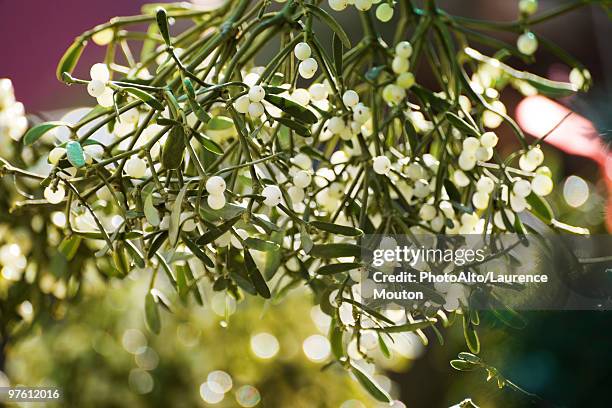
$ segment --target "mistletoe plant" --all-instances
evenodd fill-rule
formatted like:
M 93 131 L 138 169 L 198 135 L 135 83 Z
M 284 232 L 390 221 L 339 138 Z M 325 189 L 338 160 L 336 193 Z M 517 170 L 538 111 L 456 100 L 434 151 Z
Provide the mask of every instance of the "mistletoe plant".
M 168 281 L 182 299 L 192 296 L 201 303 L 200 284 L 239 298 L 245 294 L 275 299 L 301 284 L 307 286 L 332 320 L 330 339 L 334 356 L 376 397 L 386 402 L 390 398 L 354 362 L 369 358 L 363 338 L 373 338 L 384 352 L 394 332 L 416 331 L 425 340 L 424 328 L 439 333 L 436 323 L 462 313 L 468 347 L 478 354 L 477 312 L 469 310 L 466 291 L 446 292 L 446 304 L 427 302 L 391 318 L 362 304 L 359 283 L 365 278 L 359 238 L 362 234 L 471 233 L 493 237 L 503 232 L 522 234 L 526 229 L 517 214 L 530 210 L 554 228 L 572 228 L 557 222 L 543 198 L 554 188 L 539 142 L 530 143 L 498 97 L 507 84 L 526 94 L 565 96 L 590 86 L 589 71 L 562 50 L 531 30 L 541 22 L 591 3 L 581 0 L 536 15 L 537 0 L 521 0 L 519 18 L 512 22 L 488 22 L 450 15 L 428 0 L 421 9 L 409 1 L 329 0 L 330 12 L 316 0 L 289 0 L 278 6 L 270 1 L 229 0 L 217 9 L 205 10 L 183 3 L 145 6 L 142 15 L 115 18 L 80 35 L 68 49 L 57 67 L 57 78 L 72 86 L 82 86 L 98 103 L 80 120 L 39 123 L 22 140 L 28 146 L 53 129 L 68 130 L 70 137 L 48 153 L 52 169 L 41 181 L 48 206 L 65 205 L 67 238 L 95 247 L 97 256 L 112 255 L 113 265 L 102 269 L 108 277 L 126 277 L 134 267 L 150 269 L 150 292 L 144 297 L 146 321 L 153 332 L 160 332 L 159 306 L 167 306 L 159 289 Z M 540 45 L 572 67 L 571 82 L 556 82 L 510 67 L 513 60 L 532 62 Z M 92 66 L 88 76 L 77 76 L 79 57 L 90 41 L 106 48 L 105 60 Z M 350 5 L 357 9 L 364 36 L 351 39 L 335 16 Z M 499 139 L 494 130 L 503 124 L 511 128 L 521 148 L 504 158 L 495 149 Z M 516 46 L 484 34 L 490 30 L 516 33 Z M 388 22 L 395 16 L 393 37 L 385 39 L 377 30 L 377 21 Z M 498 50 L 490 57 L 473 48 L 478 43 Z M 436 80 L 428 86 L 418 79 L 427 70 Z M 325 26 L 334 34 L 329 40 L 321 34 Z M 19 168 L 4 169 L 19 176 Z

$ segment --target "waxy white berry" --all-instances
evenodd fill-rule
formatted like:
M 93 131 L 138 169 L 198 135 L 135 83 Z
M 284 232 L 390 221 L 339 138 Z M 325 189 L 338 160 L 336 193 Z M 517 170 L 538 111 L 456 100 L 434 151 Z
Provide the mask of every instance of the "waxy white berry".
M 64 199 L 65 195 L 65 190 L 63 186 L 59 185 L 55 187 L 50 185 L 46 187 L 43 193 L 45 198 L 49 203 L 54 204 L 58 204 Z
M 328 3 L 331 9 L 335 11 L 341 11 L 347 8 L 348 4 L 348 0 L 329 0 Z
M 415 78 L 413 73 L 409 72 L 404 72 L 397 76 L 396 83 L 397 85 L 405 89 L 408 89 L 412 87 L 415 83 Z
M 476 186 L 478 191 L 480 191 L 489 194 L 493 191 L 495 185 L 493 180 L 489 177 L 485 176 L 481 176 L 481 177 L 478 181 Z
M 408 71 L 409 67 L 409 60 L 406 58 L 400 57 L 398 56 L 393 59 L 392 64 L 392 69 L 396 74 L 400 74 Z
M 514 183 L 512 191 L 517 197 L 521 197 L 523 198 L 528 196 L 531 192 L 531 184 L 528 180 L 520 179 Z
M 392 19 L 394 13 L 394 9 L 388 4 L 386 3 L 382 3 L 377 7 L 376 14 L 377 19 L 382 22 L 387 22 Z
M 364 124 L 365 123 L 370 119 L 371 115 L 370 109 L 366 106 L 361 103 L 358 103 L 353 109 L 353 119 L 360 124 Z
M 354 4 L 357 9 L 361 11 L 365 11 L 369 10 L 372 6 L 373 1 L 371 0 L 354 0 Z
M 293 204 L 299 203 L 300 202 L 304 200 L 305 194 L 303 189 L 296 186 L 292 186 L 288 189 L 288 193 L 291 200 Z
M 144 177 L 147 168 L 146 164 L 144 160 L 136 156 L 132 156 L 131 158 L 127 160 L 125 167 L 125 172 L 126 170 L 127 175 L 133 178 L 140 178 Z
M 312 167 L 312 161 L 309 156 L 303 153 L 299 153 L 291 159 L 291 162 L 296 166 L 304 170 L 311 169 Z
M 211 209 L 215 210 L 219 210 L 225 206 L 226 202 L 225 195 L 221 194 L 216 195 L 212 194 L 207 197 L 207 203 Z
M 241 96 L 235 100 L 234 104 L 234 108 L 235 108 L 237 112 L 244 114 L 248 113 L 249 106 L 251 102 L 249 96 L 247 95 L 243 95 Z
M 273 207 L 277 206 L 281 202 L 282 198 L 282 194 L 280 188 L 275 185 L 268 185 L 263 189 L 262 194 L 264 198 L 263 202 L 266 206 Z
M 309 88 L 309 92 L 311 96 L 311 98 L 315 101 L 320 101 L 325 99 L 328 97 L 328 93 L 327 89 L 325 85 L 320 83 L 315 83 Z
M 252 102 L 249 104 L 248 111 L 249 115 L 254 118 L 257 118 L 263 115 L 264 111 L 264 108 L 262 103 L 258 102 Z
M 97 80 L 102 82 L 106 82 L 109 81 L 110 77 L 110 72 L 107 65 L 102 63 L 95 63 L 90 69 L 90 75 L 92 80 Z
M 393 84 L 388 84 L 383 90 L 383 98 L 387 103 L 392 104 L 398 104 L 404 99 L 406 95 L 406 91 L 402 88 L 397 85 Z
M 378 174 L 384 175 L 388 174 L 391 169 L 391 162 L 389 158 L 385 156 L 378 156 L 373 159 L 373 170 Z
M 413 49 L 411 43 L 407 41 L 401 41 L 396 45 L 395 50 L 396 55 L 403 58 L 409 58 L 412 54 Z
M 464 140 L 462 144 L 464 152 L 475 153 L 478 148 L 480 147 L 480 143 L 478 139 L 474 137 L 469 137 L 465 139 Z
M 544 155 L 542 151 L 539 147 L 535 147 L 531 149 L 526 153 L 526 158 L 530 163 L 536 167 L 542 164 L 542 163 L 544 159 Z
M 520 36 L 517 40 L 517 47 L 520 52 L 526 55 L 530 55 L 534 54 L 538 47 L 538 41 L 536 36 L 531 32 L 526 32 Z
M 308 172 L 304 170 L 300 170 L 294 175 L 293 180 L 293 184 L 297 187 L 303 189 L 310 185 L 312 178 L 312 177 L 309 172 Z
M 436 211 L 435 207 L 429 204 L 425 204 L 420 208 L 419 213 L 420 218 L 424 221 L 431 221 L 435 217 L 437 212 Z
M 60 147 L 56 147 L 50 151 L 48 159 L 49 163 L 56 165 L 65 154 L 65 149 Z
M 298 67 L 299 74 L 305 79 L 309 79 L 313 77 L 318 69 L 318 65 L 317 61 L 313 58 L 308 58 L 300 63 Z
M 102 94 L 96 98 L 99 105 L 103 107 L 112 107 L 114 103 L 114 93 L 112 89 L 108 87 L 105 87 Z
M 552 192 L 553 187 L 553 183 L 550 177 L 544 175 L 538 174 L 532 179 L 531 186 L 532 190 L 536 195 L 541 196 L 546 196 Z
M 226 189 L 226 182 L 222 177 L 218 176 L 211 176 L 206 182 L 205 187 L 208 193 L 214 195 L 220 195 L 224 193 Z
M 248 96 L 251 102 L 259 102 L 264 99 L 265 95 L 266 95 L 265 91 L 263 87 L 259 85 L 255 85 L 249 89 Z
M 452 179 L 455 185 L 459 187 L 465 187 L 470 184 L 470 180 L 464 172 L 460 170 L 456 170 L 452 175 Z
M 295 46 L 294 50 L 294 54 L 298 60 L 303 61 L 311 57 L 311 47 L 305 42 L 300 42 Z
M 480 142 L 483 147 L 488 148 L 492 148 L 496 146 L 498 142 L 498 136 L 493 132 L 489 131 L 482 134 L 480 138 Z
M 519 3 L 519 11 L 523 14 L 527 15 L 531 15 L 535 13 L 537 11 L 538 7 L 538 0 L 520 0 Z
M 459 166 L 462 170 L 466 171 L 471 170 L 475 167 L 476 163 L 476 159 L 475 154 L 470 152 L 465 151 L 460 154 L 458 161 Z
M 479 191 L 472 196 L 472 202 L 473 204 L 476 208 L 481 210 L 487 208 L 489 201 L 489 194 Z
M 343 94 L 342 98 L 343 102 L 347 107 L 352 108 L 356 106 L 359 102 L 359 95 L 353 90 L 348 90 Z
M 334 134 L 338 134 L 342 132 L 345 128 L 346 124 L 343 118 L 339 117 L 333 117 L 329 119 L 328 124 L 328 129 Z
M 93 80 L 89 82 L 87 86 L 87 90 L 90 96 L 97 98 L 101 96 L 102 96 L 105 91 L 106 87 L 104 83 L 104 82 L 97 80 Z

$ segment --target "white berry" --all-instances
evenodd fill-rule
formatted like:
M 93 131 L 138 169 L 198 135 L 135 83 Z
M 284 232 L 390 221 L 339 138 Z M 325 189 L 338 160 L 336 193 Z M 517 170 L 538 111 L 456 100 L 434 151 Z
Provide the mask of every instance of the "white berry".
M 298 60 L 303 61 L 311 57 L 311 47 L 305 42 L 300 42 L 295 46 L 294 50 L 294 54 Z
M 436 215 L 436 211 L 435 207 L 429 204 L 424 204 L 419 211 L 420 218 L 424 221 L 431 221 Z
M 369 10 L 372 6 L 373 1 L 371 0 L 354 0 L 354 4 L 357 9 L 361 11 L 365 11 Z
M 247 95 L 243 95 L 241 96 L 235 100 L 234 105 L 234 107 L 238 113 L 244 114 L 248 113 L 249 106 L 251 102 L 249 96 Z
M 266 206 L 273 207 L 277 206 L 281 202 L 282 198 L 282 194 L 280 188 L 275 185 L 268 185 L 263 189 L 262 194 L 265 197 L 263 202 Z
M 534 54 L 538 47 L 538 41 L 535 35 L 531 32 L 526 32 L 519 36 L 517 43 L 517 47 L 520 52 L 526 55 L 530 55 Z
M 524 14 L 527 15 L 531 15 L 535 13 L 537 11 L 538 7 L 538 0 L 520 0 L 519 3 L 519 11 Z
M 328 128 L 333 134 L 337 134 L 341 133 L 344 129 L 346 125 L 344 119 L 340 117 L 333 117 L 329 120 L 328 124 Z
M 407 41 L 401 41 L 396 45 L 395 50 L 396 55 L 403 58 L 409 58 L 412 54 L 413 49 L 411 43 Z
M 551 193 L 553 188 L 553 183 L 550 177 L 544 175 L 538 174 L 532 179 L 531 186 L 534 193 L 539 196 L 545 196 Z
M 109 81 L 110 77 L 110 72 L 107 65 L 102 63 L 95 63 L 90 69 L 90 75 L 92 80 L 97 80 L 102 82 L 106 82 Z
M 125 170 L 128 175 L 133 178 L 141 178 L 145 176 L 147 166 L 144 160 L 136 156 L 132 156 L 126 163 Z
M 255 85 L 249 89 L 248 96 L 251 102 L 259 102 L 264 99 L 265 95 L 265 91 L 263 87 L 259 85 Z
M 486 148 L 492 148 L 496 146 L 498 142 L 498 136 L 493 132 L 489 131 L 481 135 L 480 140 L 481 145 Z
M 90 96 L 97 98 L 101 96 L 105 91 L 106 88 L 105 83 L 99 80 L 93 80 L 89 82 L 87 86 L 87 90 Z
M 397 85 L 393 84 L 388 84 L 383 90 L 383 98 L 387 103 L 392 104 L 398 104 L 404 99 L 406 95 L 406 91 L 402 88 Z
M 52 204 L 58 204 L 64 199 L 65 195 L 65 190 L 63 186 L 59 185 L 57 187 L 47 186 L 44 191 L 44 196 L 47 201 Z
M 353 90 L 348 90 L 343 94 L 342 98 L 343 102 L 347 107 L 352 108 L 356 106 L 359 102 L 359 95 Z
M 471 170 L 475 167 L 476 162 L 476 158 L 474 154 L 469 152 L 464 151 L 460 155 L 458 161 L 459 166 L 462 170 L 466 171 Z
M 205 187 L 208 193 L 214 195 L 220 195 L 224 193 L 226 189 L 226 182 L 222 177 L 218 176 L 211 176 L 206 182 Z
M 386 3 L 382 3 L 384 4 L 379 5 L 376 11 L 376 18 L 382 22 L 388 22 L 392 18 L 394 13 L 394 9 Z
M 544 155 L 542 151 L 539 147 L 537 147 L 530 149 L 526 154 L 526 158 L 530 163 L 536 167 L 542 164 L 542 163 L 544 159 Z
M 400 74 L 408 71 L 409 67 L 409 60 L 406 58 L 400 57 L 398 56 L 393 59 L 392 64 L 392 69 L 396 74 Z
M 459 187 L 466 187 L 470 182 L 470 180 L 464 172 L 460 170 L 456 170 L 453 174 L 452 178 L 455 185 Z
M 305 79 L 309 79 L 313 77 L 318 69 L 318 65 L 317 61 L 313 58 L 308 58 L 300 63 L 298 67 L 299 74 Z
M 264 111 L 264 108 L 262 103 L 258 102 L 252 102 L 249 104 L 248 111 L 249 115 L 254 118 L 257 118 L 263 115 Z
M 299 188 L 303 189 L 310 185 L 312 178 L 309 172 L 308 172 L 304 170 L 300 170 L 294 175 L 293 180 L 294 185 Z
M 378 174 L 384 175 L 388 174 L 391 168 L 391 162 L 389 158 L 385 156 L 378 156 L 373 159 L 373 170 Z
M 397 76 L 396 83 L 397 85 L 405 89 L 408 89 L 412 87 L 415 83 L 415 78 L 413 73 L 409 72 L 404 72 Z
M 207 203 L 211 209 L 216 210 L 223 208 L 225 206 L 226 202 L 225 196 L 223 194 L 215 195 L 212 194 L 207 197 Z
M 320 101 L 326 99 L 328 96 L 328 92 L 326 86 L 320 83 L 315 83 L 309 88 L 309 92 L 311 96 L 311 98 L 315 101 Z
M 480 143 L 478 139 L 474 137 L 469 137 L 464 140 L 462 144 L 464 152 L 475 153 L 478 148 L 480 147 Z
M 331 9 L 335 10 L 336 11 L 341 11 L 347 8 L 348 4 L 348 0 L 329 0 L 328 3 Z
M 486 176 L 483 176 L 478 180 L 477 185 L 477 190 L 485 193 L 489 194 L 493 191 L 494 187 L 494 182 L 491 178 Z
M 520 179 L 514 183 L 512 191 L 517 197 L 521 197 L 523 198 L 528 196 L 531 192 L 531 184 L 528 180 Z
M 487 208 L 489 201 L 489 194 L 485 193 L 486 192 L 477 191 L 472 197 L 472 202 L 473 204 L 476 208 L 481 210 Z
M 288 189 L 288 193 L 291 199 L 292 203 L 298 203 L 304 200 L 305 194 L 303 189 L 296 186 L 292 186 Z
M 65 149 L 60 147 L 56 147 L 50 151 L 48 159 L 49 163 L 55 165 L 58 163 L 65 153 Z
M 299 153 L 291 159 L 291 162 L 298 167 L 304 170 L 306 170 L 312 168 L 312 161 L 309 156 L 303 153 Z

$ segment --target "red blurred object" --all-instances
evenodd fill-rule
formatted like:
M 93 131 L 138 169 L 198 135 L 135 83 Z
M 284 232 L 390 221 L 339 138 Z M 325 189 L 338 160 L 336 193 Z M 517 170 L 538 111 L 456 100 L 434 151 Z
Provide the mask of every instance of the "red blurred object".
M 600 138 L 596 129 L 592 122 L 562 105 L 548 98 L 539 95 L 528 97 L 522 100 L 517 107 L 516 116 L 519 124 L 526 132 L 537 138 L 546 137 L 544 141 L 569 154 L 577 155 L 589 158 L 599 164 L 604 179 L 608 189 L 608 199 L 606 207 L 606 222 L 608 230 L 612 232 L 612 155 L 610 151 Z

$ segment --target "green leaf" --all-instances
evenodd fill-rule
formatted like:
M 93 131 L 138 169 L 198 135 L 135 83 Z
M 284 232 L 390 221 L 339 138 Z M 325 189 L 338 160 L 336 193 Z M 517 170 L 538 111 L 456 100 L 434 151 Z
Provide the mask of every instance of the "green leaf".
M 130 255 L 130 256 L 134 262 L 134 264 L 140 268 L 144 268 L 145 266 L 145 262 L 144 257 L 141 251 L 131 242 L 126 240 L 125 242 L 124 240 L 125 246 L 125 247 Z
M 174 247 L 177 244 L 180 230 L 181 215 L 183 202 L 188 188 L 190 183 L 186 183 L 180 191 L 173 205 L 172 210 L 169 221 L 169 234 L 168 236 L 170 245 Z
M 304 4 L 310 13 L 316 16 L 319 20 L 328 25 L 331 30 L 337 35 L 342 42 L 345 48 L 349 49 L 351 48 L 351 44 L 348 36 L 339 23 L 330 15 L 327 12 L 316 6 L 311 4 Z
M 70 124 L 65 122 L 59 121 L 52 121 L 39 124 L 30 128 L 24 136 L 23 141 L 24 145 L 30 145 L 34 143 L 39 139 L 46 133 L 51 130 L 57 127 L 62 126 L 70 127 Z
M 527 203 L 529 204 L 533 213 L 539 218 L 547 224 L 551 224 L 554 217 L 553 211 L 552 209 L 546 200 L 531 192 L 526 198 Z
M 176 264 L 175 268 L 176 274 L 176 279 L 178 294 L 181 300 L 185 302 L 188 291 L 187 282 L 185 274 L 185 266 L 181 264 Z
M 290 129 L 294 130 L 297 134 L 303 137 L 308 137 L 312 136 L 310 129 L 303 125 L 289 118 L 285 117 L 279 117 L 273 119 Z
M 168 25 L 168 21 L 167 14 L 165 8 L 159 7 L 156 11 L 156 19 L 159 30 L 166 44 L 166 45 L 170 46 L 171 44 Z
M 212 242 L 231 229 L 236 222 L 241 219 L 241 215 L 237 215 L 224 223 L 220 225 L 215 228 L 212 228 L 205 232 L 202 236 L 197 239 L 196 243 L 199 245 L 206 245 Z
M 386 343 L 382 337 L 380 333 L 378 335 L 378 341 L 379 347 L 383 355 L 387 358 L 391 358 L 391 353 Z
M 374 330 L 381 331 L 388 333 L 392 333 L 411 332 L 425 328 L 432 325 L 437 321 L 433 320 L 423 320 L 405 324 L 394 326 L 378 328 Z
M 355 376 L 359 382 L 368 392 L 371 395 L 376 399 L 382 402 L 391 402 L 391 398 L 388 393 L 373 380 L 370 376 L 355 365 L 351 364 L 351 371 Z
M 404 129 L 407 136 L 410 147 L 411 152 L 413 155 L 416 153 L 418 145 L 417 134 L 417 133 L 412 122 L 408 119 L 407 118 L 404 122 Z
M 183 81 L 183 87 L 187 96 L 190 107 L 196 116 L 201 122 L 206 123 L 211 119 L 210 115 L 204 111 L 202 107 L 199 104 L 196 99 L 196 95 L 192 84 L 189 78 L 185 78 Z
M 449 122 L 456 128 L 462 132 L 470 135 L 478 137 L 479 135 L 478 130 L 461 118 L 454 113 L 449 111 L 450 112 L 446 112 L 446 117 Z
M 182 126 L 175 126 L 170 131 L 166 140 L 162 153 L 162 163 L 165 168 L 170 169 L 178 169 L 183 161 L 183 156 L 185 148 L 185 133 Z
M 317 244 L 312 247 L 310 254 L 315 257 L 320 258 L 333 258 L 348 257 L 352 256 L 360 258 L 363 248 L 359 246 L 354 244 L 342 243 L 332 243 L 330 244 Z
M 331 264 L 323 266 L 317 270 L 317 274 L 322 275 L 330 275 L 357 269 L 363 266 L 361 263 L 337 263 L 335 264 Z
M 114 266 L 121 276 L 124 277 L 130 272 L 129 264 L 126 256 L 124 247 L 120 241 L 112 253 L 113 263 L 114 261 Z
M 148 105 L 152 108 L 159 111 L 163 111 L 165 108 L 162 102 L 149 93 L 140 89 L 133 87 L 125 87 L 121 89 L 129 93 L 134 96 Z
M 380 313 L 364 305 L 363 304 L 352 299 L 347 298 L 343 298 L 342 301 L 345 302 L 349 303 L 355 306 L 356 306 L 371 316 L 376 318 L 389 324 L 393 324 L 393 321 L 392 321 L 388 318 Z
M 164 243 L 168 237 L 168 232 L 166 231 L 162 231 L 159 235 L 155 237 L 151 243 L 147 252 L 147 259 L 149 259 L 153 257 L 161 247 Z
M 424 88 L 419 85 L 414 85 L 411 90 L 417 97 L 425 103 L 430 105 L 433 110 L 438 113 L 445 112 L 449 110 L 451 105 L 447 100 L 440 97 L 436 95 L 430 91 Z
M 553 81 L 525 71 L 519 71 L 496 59 L 486 56 L 471 48 L 466 48 L 464 51 L 466 55 L 480 62 L 486 63 L 494 67 L 502 70 L 513 78 L 525 81 L 537 89 L 539 93 L 552 97 L 563 97 L 571 95 L 577 92 L 579 90 L 570 83 L 565 82 Z
M 474 364 L 468 361 L 455 359 L 450 361 L 450 365 L 455 369 L 461 371 L 469 371 L 473 370 L 477 368 L 477 365 Z
M 153 226 L 158 226 L 160 223 L 160 218 L 159 213 L 153 204 L 153 194 L 149 193 L 146 197 L 143 205 L 143 209 L 146 220 Z
M 312 240 L 309 234 L 304 225 L 300 225 L 300 239 L 302 248 L 307 254 L 311 253 L 312 250 L 314 245 Z
M 199 133 L 192 129 L 191 129 L 193 135 L 200 144 L 207 150 L 212 153 L 216 155 L 223 155 L 223 148 L 207 136 Z
M 481 359 L 481 358 L 471 353 L 465 352 L 460 352 L 459 354 L 458 352 L 458 357 L 463 360 L 476 364 L 480 364 L 482 360 Z
M 318 229 L 336 234 L 347 236 L 359 236 L 363 235 L 363 231 L 357 228 L 335 224 L 321 221 L 312 221 L 308 224 Z
M 329 336 L 331 347 L 332 352 L 335 358 L 339 360 L 344 357 L 343 333 L 338 324 L 336 319 L 334 318 L 331 323 L 329 331 Z
M 478 354 L 480 350 L 480 344 L 478 336 L 476 331 L 474 327 L 469 320 L 464 312 L 463 318 L 463 322 L 464 336 L 467 345 L 471 352 L 475 354 Z
M 73 43 L 66 51 L 60 60 L 56 70 L 56 76 L 59 81 L 64 81 L 64 73 L 71 74 L 73 71 L 82 53 L 87 42 L 79 38 L 77 38 Z
M 190 239 L 187 235 L 183 233 L 182 236 L 182 240 L 195 256 L 201 260 L 204 264 L 210 268 L 214 268 L 214 263 L 199 247 L 195 242 Z
M 81 236 L 72 235 L 72 236 L 64 238 L 60 244 L 58 250 L 64 257 L 67 261 L 71 261 L 73 259 L 77 252 L 81 242 Z
M 287 114 L 301 121 L 306 123 L 313 124 L 317 122 L 317 118 L 315 114 L 309 109 L 294 102 L 288 99 L 275 95 L 266 95 L 265 98 L 266 100 Z
M 252 237 L 249 237 L 244 240 L 244 242 L 248 248 L 263 252 L 273 251 L 277 251 L 281 248 L 277 243 Z
M 161 330 L 161 323 L 160 314 L 155 299 L 149 291 L 145 297 L 145 322 L 147 327 L 151 332 L 155 334 L 159 334 Z
M 244 249 L 244 262 L 247 273 L 257 292 L 257 293 L 268 300 L 271 296 L 270 291 L 265 281 L 248 250 L 249 249 Z
M 338 76 L 342 76 L 343 72 L 343 45 L 338 35 L 334 32 L 332 43 L 333 45 L 334 67 Z

